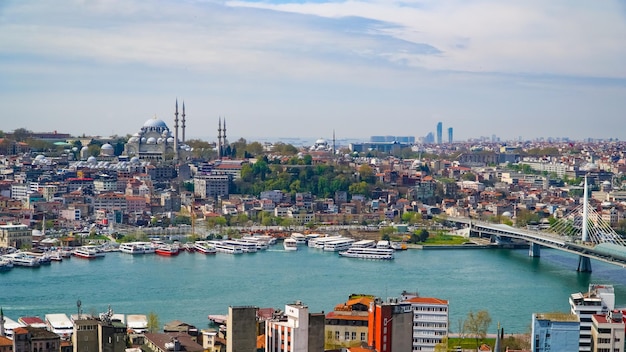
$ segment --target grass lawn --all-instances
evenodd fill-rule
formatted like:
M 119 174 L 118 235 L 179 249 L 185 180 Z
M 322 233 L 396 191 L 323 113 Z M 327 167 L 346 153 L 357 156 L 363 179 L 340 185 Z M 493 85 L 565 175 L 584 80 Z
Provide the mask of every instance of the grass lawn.
M 427 245 L 460 245 L 470 241 L 466 238 L 461 236 L 457 236 L 448 234 L 440 234 L 432 235 L 422 244 Z
M 457 338 L 448 338 L 448 347 L 453 348 L 460 345 L 464 349 L 472 349 L 476 350 L 478 346 L 476 346 L 476 340 L 473 338 L 463 338 L 465 339 Z M 486 338 L 482 340 L 479 340 L 478 344 L 480 345 L 484 343 L 492 347 L 495 345 L 495 338 Z

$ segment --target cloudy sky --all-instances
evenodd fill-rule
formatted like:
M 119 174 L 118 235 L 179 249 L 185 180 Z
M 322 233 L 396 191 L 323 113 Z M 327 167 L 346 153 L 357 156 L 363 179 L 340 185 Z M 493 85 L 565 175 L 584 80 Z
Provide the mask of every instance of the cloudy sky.
M 7 132 L 21 127 L 39 132 L 55 130 L 76 135 L 123 135 L 135 133 L 145 121 L 156 116 L 172 128 L 175 99 L 186 104 L 188 138 L 215 139 L 219 116 L 227 118 L 229 138 L 279 137 L 330 138 L 334 129 L 338 138 L 367 138 L 371 135 L 394 135 L 425 136 L 440 120 L 445 128 L 453 127 L 456 140 L 495 135 L 503 139 L 550 137 L 626 139 L 626 20 L 626 1 L 550 0 L 359 0 L 265 1 L 243 0 L 124 0 L 42 1 L 0 0 L 0 129 Z

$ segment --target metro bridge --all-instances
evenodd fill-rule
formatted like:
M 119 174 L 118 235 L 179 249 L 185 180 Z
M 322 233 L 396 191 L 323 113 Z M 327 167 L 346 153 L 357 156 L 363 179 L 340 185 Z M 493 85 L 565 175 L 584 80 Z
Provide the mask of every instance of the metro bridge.
M 512 239 L 524 240 L 530 244 L 529 255 L 535 257 L 540 257 L 540 246 L 556 249 L 579 255 L 578 272 L 592 272 L 590 258 L 626 268 L 626 240 L 616 233 L 588 203 L 588 186 L 585 178 L 584 199 L 583 204 L 562 218 L 552 223 L 545 231 L 517 228 L 502 224 L 496 224 L 465 218 L 447 218 L 448 221 L 467 224 L 469 226 L 470 234 L 474 233 L 481 237 L 486 236 L 495 237 L 496 241 L 500 243 Z

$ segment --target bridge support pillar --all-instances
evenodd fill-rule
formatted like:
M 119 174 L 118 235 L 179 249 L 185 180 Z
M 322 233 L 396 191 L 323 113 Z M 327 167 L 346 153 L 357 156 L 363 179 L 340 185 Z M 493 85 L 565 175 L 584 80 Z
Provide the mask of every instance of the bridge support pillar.
M 580 272 L 592 272 L 591 264 L 590 259 L 589 257 L 581 256 L 579 256 L 578 268 L 577 271 Z
M 529 256 L 532 257 L 540 257 L 540 245 L 539 245 L 535 243 L 530 243 L 529 250 Z

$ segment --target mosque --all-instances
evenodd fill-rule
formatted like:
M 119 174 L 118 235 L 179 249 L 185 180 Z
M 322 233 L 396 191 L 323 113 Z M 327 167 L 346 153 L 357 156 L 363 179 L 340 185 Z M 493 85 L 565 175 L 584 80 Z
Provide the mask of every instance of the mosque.
M 123 155 L 132 158 L 137 158 L 143 161 L 149 161 L 178 160 L 185 159 L 189 153 L 190 149 L 185 143 L 185 124 L 186 122 L 185 105 L 183 101 L 182 106 L 181 122 L 182 132 L 182 138 L 179 140 L 179 120 L 178 101 L 176 100 L 175 108 L 174 131 L 172 132 L 164 121 L 155 117 L 146 121 L 139 131 L 132 136 L 125 145 Z

